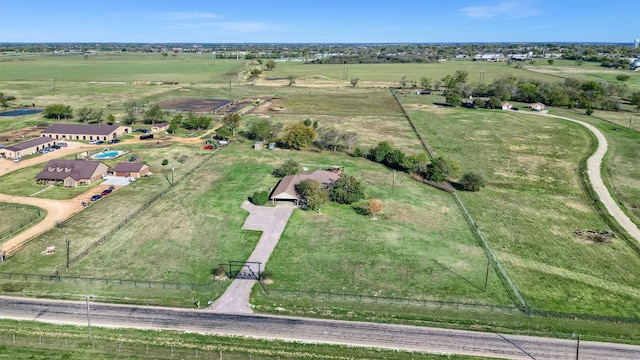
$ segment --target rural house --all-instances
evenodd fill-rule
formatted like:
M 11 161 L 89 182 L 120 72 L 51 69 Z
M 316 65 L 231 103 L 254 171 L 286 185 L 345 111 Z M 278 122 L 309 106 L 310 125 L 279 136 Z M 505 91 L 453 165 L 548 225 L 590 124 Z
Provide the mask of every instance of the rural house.
M 36 175 L 36 180 L 40 183 L 56 184 L 62 182 L 65 187 L 76 187 L 80 185 L 89 185 L 101 179 L 106 176 L 109 169 L 107 165 L 98 161 L 76 160 L 51 160 L 45 166 L 41 172 Z
M 281 180 L 273 191 L 270 200 L 274 201 L 279 200 L 294 201 L 297 203 L 299 199 L 299 195 L 296 190 L 296 186 L 303 180 L 312 179 L 318 181 L 322 186 L 327 187 L 339 179 L 341 175 L 339 171 L 334 171 L 316 170 L 312 172 L 285 176 L 282 180 Z
M 48 137 L 57 139 L 78 140 L 96 140 L 107 141 L 112 140 L 124 135 L 131 133 L 131 128 L 117 125 L 95 125 L 73 124 L 53 124 L 53 125 L 41 132 L 42 137 Z
M 137 163 L 121 162 L 116 165 L 112 170 L 112 171 L 115 176 L 123 177 L 138 178 L 150 174 L 150 170 L 149 166 L 143 163 Z
M 23 156 L 35 153 L 47 147 L 55 145 L 56 141 L 52 139 L 48 138 L 36 138 L 34 139 L 28 140 L 20 143 L 8 146 L 6 148 L 0 149 L 0 158 L 19 158 Z

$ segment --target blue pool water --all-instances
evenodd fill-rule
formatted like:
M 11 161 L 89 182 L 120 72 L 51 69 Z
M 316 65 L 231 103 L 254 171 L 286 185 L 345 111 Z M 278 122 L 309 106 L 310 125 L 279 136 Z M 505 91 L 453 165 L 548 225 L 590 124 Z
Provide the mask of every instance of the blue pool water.
M 17 110 L 12 110 L 0 113 L 0 116 L 19 116 L 32 114 L 39 113 L 43 111 L 42 109 L 15 109 Z
M 119 152 L 117 151 L 107 151 L 109 152 L 105 152 L 98 154 L 97 154 L 93 157 L 96 159 L 100 159 L 111 158 L 115 157 L 119 155 Z

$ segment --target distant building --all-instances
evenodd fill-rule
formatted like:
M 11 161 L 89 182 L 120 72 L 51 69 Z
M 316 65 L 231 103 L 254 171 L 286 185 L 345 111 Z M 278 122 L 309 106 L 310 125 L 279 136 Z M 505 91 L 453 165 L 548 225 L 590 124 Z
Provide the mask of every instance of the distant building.
M 489 53 L 487 54 L 478 54 L 473 57 L 473 61 L 498 62 L 504 60 L 504 56 L 503 54 L 495 53 Z
M 123 177 L 138 178 L 150 174 L 150 170 L 149 166 L 143 163 L 136 163 L 122 162 L 117 164 L 112 170 L 112 171 L 115 176 Z
M 640 46 L 640 39 L 635 39 L 634 44 L 634 49 L 638 49 Z
M 534 103 L 529 105 L 529 108 L 534 111 L 540 111 L 544 110 L 545 106 L 544 104 L 537 102 L 539 103 Z
M 94 140 L 109 141 L 124 135 L 131 133 L 131 128 L 117 125 L 94 125 L 72 124 L 53 124 L 53 125 L 41 132 L 42 137 L 48 137 L 56 139 L 79 140 Z

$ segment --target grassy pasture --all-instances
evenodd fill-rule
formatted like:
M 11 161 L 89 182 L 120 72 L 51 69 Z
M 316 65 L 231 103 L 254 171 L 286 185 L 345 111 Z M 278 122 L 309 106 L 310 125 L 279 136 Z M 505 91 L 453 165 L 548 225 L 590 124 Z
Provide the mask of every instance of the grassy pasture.
M 0 218 L 3 221 L 0 221 L 0 234 L 14 227 L 25 223 L 27 219 L 29 219 L 38 214 L 38 210 L 36 207 L 25 205 L 19 205 L 7 203 L 0 203 Z
M 536 60 L 535 65 L 529 65 L 525 66 L 526 70 L 539 73 L 545 76 L 553 76 L 561 78 L 574 78 L 582 80 L 586 80 L 605 81 L 615 83 L 619 82 L 616 78 L 617 75 L 624 74 L 630 76 L 629 80 L 625 82 L 629 87 L 630 92 L 635 92 L 640 91 L 640 73 L 626 70 L 628 69 L 611 69 L 600 66 L 600 63 L 588 62 L 584 62 L 581 66 L 575 65 L 575 61 L 555 59 L 553 65 L 548 65 L 546 61 Z
M 489 83 L 496 79 L 510 74 L 522 78 L 535 78 L 547 81 L 559 81 L 556 77 L 549 75 L 532 73 L 526 70 L 509 66 L 505 63 L 496 63 L 476 62 L 465 60 L 463 61 L 450 61 L 426 64 L 347 64 L 346 69 L 347 76 L 345 80 L 345 65 L 331 65 L 305 64 L 297 62 L 279 62 L 274 70 L 263 72 L 262 78 L 285 78 L 291 75 L 295 76 L 300 84 L 327 81 L 343 81 L 345 86 L 349 86 L 350 79 L 357 77 L 360 81 L 359 87 L 384 83 L 384 87 L 395 84 L 397 86 L 404 75 L 408 81 L 416 81 L 419 87 L 421 77 L 426 77 L 434 81 L 439 80 L 446 75 L 452 75 L 457 70 L 466 70 L 469 74 L 468 82 L 480 82 L 480 69 L 484 70 L 484 83 Z
M 606 184 L 612 194 L 628 215 L 636 224 L 640 224 L 640 169 L 637 165 L 640 158 L 640 116 L 633 116 L 631 130 L 628 129 L 628 114 L 597 111 L 591 116 L 579 114 L 574 111 L 554 109 L 553 114 L 579 119 L 591 123 L 596 126 L 605 134 L 609 146 L 609 150 L 605 158 L 605 169 L 603 173 Z
M 421 104 L 421 110 L 411 110 L 411 116 L 437 153 L 460 160 L 463 169 L 483 172 L 489 185 L 479 193 L 464 193 L 460 194 L 508 269 L 523 294 L 533 307 L 552 310 L 631 316 L 639 316 L 634 304 L 640 295 L 637 277 L 628 274 L 637 274 L 640 260 L 624 241 L 617 239 L 611 244 L 593 244 L 582 241 L 573 234 L 574 229 L 609 230 L 595 214 L 578 182 L 578 164 L 590 151 L 592 139 L 585 129 L 571 123 L 550 119 L 498 111 L 440 108 L 433 105 Z

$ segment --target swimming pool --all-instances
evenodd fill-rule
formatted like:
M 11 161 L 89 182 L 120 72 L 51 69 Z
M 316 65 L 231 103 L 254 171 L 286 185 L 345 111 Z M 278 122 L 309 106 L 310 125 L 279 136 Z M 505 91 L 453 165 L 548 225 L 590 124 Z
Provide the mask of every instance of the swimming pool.
M 109 151 L 101 153 L 100 153 L 93 156 L 94 159 L 111 159 L 119 156 L 120 155 L 120 151 Z

